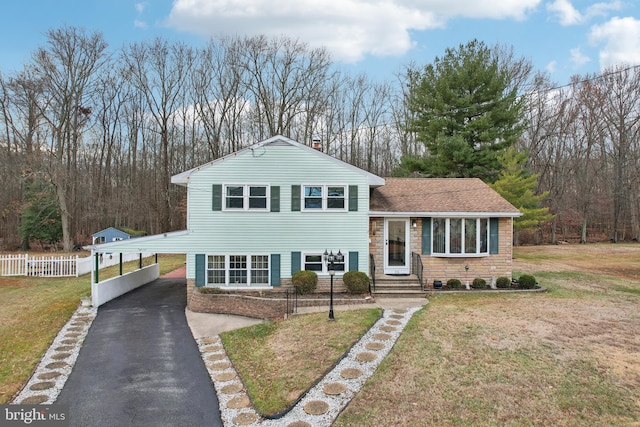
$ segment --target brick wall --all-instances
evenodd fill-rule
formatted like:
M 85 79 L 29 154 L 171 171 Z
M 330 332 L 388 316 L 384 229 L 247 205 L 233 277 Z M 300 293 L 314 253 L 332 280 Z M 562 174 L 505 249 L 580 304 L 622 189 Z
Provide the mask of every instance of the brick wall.
M 209 294 L 201 293 L 192 280 L 187 280 L 187 306 L 191 311 L 205 313 L 229 314 L 261 319 L 275 320 L 284 318 L 286 307 L 286 299 L 283 289 L 290 288 L 282 286 L 271 291 L 265 291 L 269 296 L 261 296 L 258 291 L 245 292 L 241 291 L 230 294 Z M 349 304 L 364 304 L 373 303 L 372 299 L 361 296 L 353 296 L 337 293 L 334 296 L 334 306 Z M 297 305 L 302 307 L 329 306 L 329 298 L 325 295 L 320 296 L 298 296 Z
M 436 257 L 429 255 L 421 255 L 423 263 L 425 283 L 431 287 L 434 280 L 441 280 L 444 284 L 449 279 L 455 278 L 460 279 L 463 283 L 467 280 L 471 281 L 477 277 L 484 278 L 489 284 L 491 279 L 502 276 L 511 277 L 512 273 L 512 250 L 513 222 L 511 218 L 499 218 L 499 253 L 481 257 L 466 257 L 456 258 Z M 384 239 L 384 218 L 371 218 L 370 231 L 370 253 L 374 254 L 376 266 L 376 274 L 383 275 Z M 417 227 L 410 226 L 411 251 L 416 253 L 421 254 L 422 236 L 422 218 L 417 218 Z M 469 270 L 465 272 L 465 265 L 469 265 Z M 413 224 L 414 217 L 409 221 Z

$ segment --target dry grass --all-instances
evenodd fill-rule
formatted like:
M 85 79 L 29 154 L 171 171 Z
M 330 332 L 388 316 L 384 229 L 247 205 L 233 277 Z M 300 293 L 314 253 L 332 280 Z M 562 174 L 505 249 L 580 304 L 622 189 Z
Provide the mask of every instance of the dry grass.
M 515 270 L 534 274 L 550 291 L 544 294 L 470 295 L 441 295 L 413 318 L 392 353 L 336 422 L 337 426 L 400 425 L 406 426 L 513 425 L 556 425 L 579 426 L 640 425 L 640 314 L 638 296 L 640 289 L 640 245 L 592 245 L 587 246 L 533 247 L 515 248 Z
M 81 296 L 90 295 L 90 276 L 86 275 L 76 278 L 0 277 L 0 352 L 0 404 L 9 402 L 29 378 L 33 370 L 61 327 L 66 323 L 78 306 Z M 184 265 L 184 256 L 164 256 L 159 259 L 162 274 Z M 101 270 L 100 280 L 118 275 L 118 266 Z M 137 261 L 125 265 L 124 272 L 137 268 Z
M 265 415 L 273 415 L 284 411 L 289 407 L 335 364 L 342 356 L 371 326 L 381 315 L 381 309 L 360 310 L 339 312 L 335 321 L 328 321 L 326 313 L 311 314 L 296 316 L 288 320 L 263 324 L 224 333 L 221 335 L 225 348 L 238 371 L 257 410 Z

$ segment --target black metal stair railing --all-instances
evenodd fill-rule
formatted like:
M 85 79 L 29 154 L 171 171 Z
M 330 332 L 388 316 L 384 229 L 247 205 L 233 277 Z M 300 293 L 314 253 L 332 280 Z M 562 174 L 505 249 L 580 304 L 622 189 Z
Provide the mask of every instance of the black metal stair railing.
M 375 276 L 376 271 L 375 260 L 373 254 L 369 254 L 369 274 L 370 278 L 369 291 L 370 293 L 375 292 L 376 277 Z
M 412 274 L 416 275 L 420 284 L 421 290 L 424 291 L 424 287 L 423 276 L 424 269 L 422 259 L 418 253 L 412 252 L 411 255 L 411 270 Z

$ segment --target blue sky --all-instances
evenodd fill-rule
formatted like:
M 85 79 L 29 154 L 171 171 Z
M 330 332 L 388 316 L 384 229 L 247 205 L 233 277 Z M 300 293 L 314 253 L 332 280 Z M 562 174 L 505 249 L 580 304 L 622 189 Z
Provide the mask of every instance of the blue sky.
M 307 42 L 313 47 L 324 46 L 331 52 L 334 61 L 347 70 L 366 73 L 377 79 L 390 79 L 408 63 L 427 64 L 450 48 L 476 38 L 490 45 L 497 43 L 513 46 L 516 54 L 530 58 L 537 70 L 546 71 L 557 84 L 566 84 L 571 75 L 597 72 L 617 64 L 640 65 L 640 2 L 636 0 L 297 0 L 110 0 L 97 1 L 58 0 L 6 1 L 0 28 L 0 72 L 6 75 L 21 69 L 35 49 L 46 44 L 45 31 L 68 25 L 102 32 L 113 51 L 128 42 L 150 40 L 157 36 L 183 41 L 195 47 L 202 46 L 210 36 L 220 34 L 243 35 L 265 34 L 274 36 L 285 35 Z

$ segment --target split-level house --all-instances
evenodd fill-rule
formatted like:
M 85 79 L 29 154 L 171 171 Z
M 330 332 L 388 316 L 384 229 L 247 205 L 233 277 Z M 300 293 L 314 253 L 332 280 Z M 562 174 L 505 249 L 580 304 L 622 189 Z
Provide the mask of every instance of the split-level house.
M 329 272 L 322 256 L 325 251 L 344 254 L 344 261 L 335 266 L 337 285 L 341 285 L 340 277 L 347 271 L 372 272 L 374 264 L 378 275 L 410 275 L 412 261 L 419 257 L 423 264 L 425 281 L 442 280 L 452 277 L 463 279 L 464 266 L 468 264 L 471 277 L 511 276 L 512 240 L 512 221 L 520 212 L 478 179 L 415 179 L 383 178 L 341 161 L 316 149 L 282 136 L 276 136 L 172 177 L 172 183 L 187 188 L 187 230 L 94 246 L 95 251 L 177 253 L 186 253 L 186 278 L 189 285 L 245 290 L 279 290 L 291 283 L 292 274 L 299 270 L 312 270 L 318 273 L 321 287 L 328 284 Z

